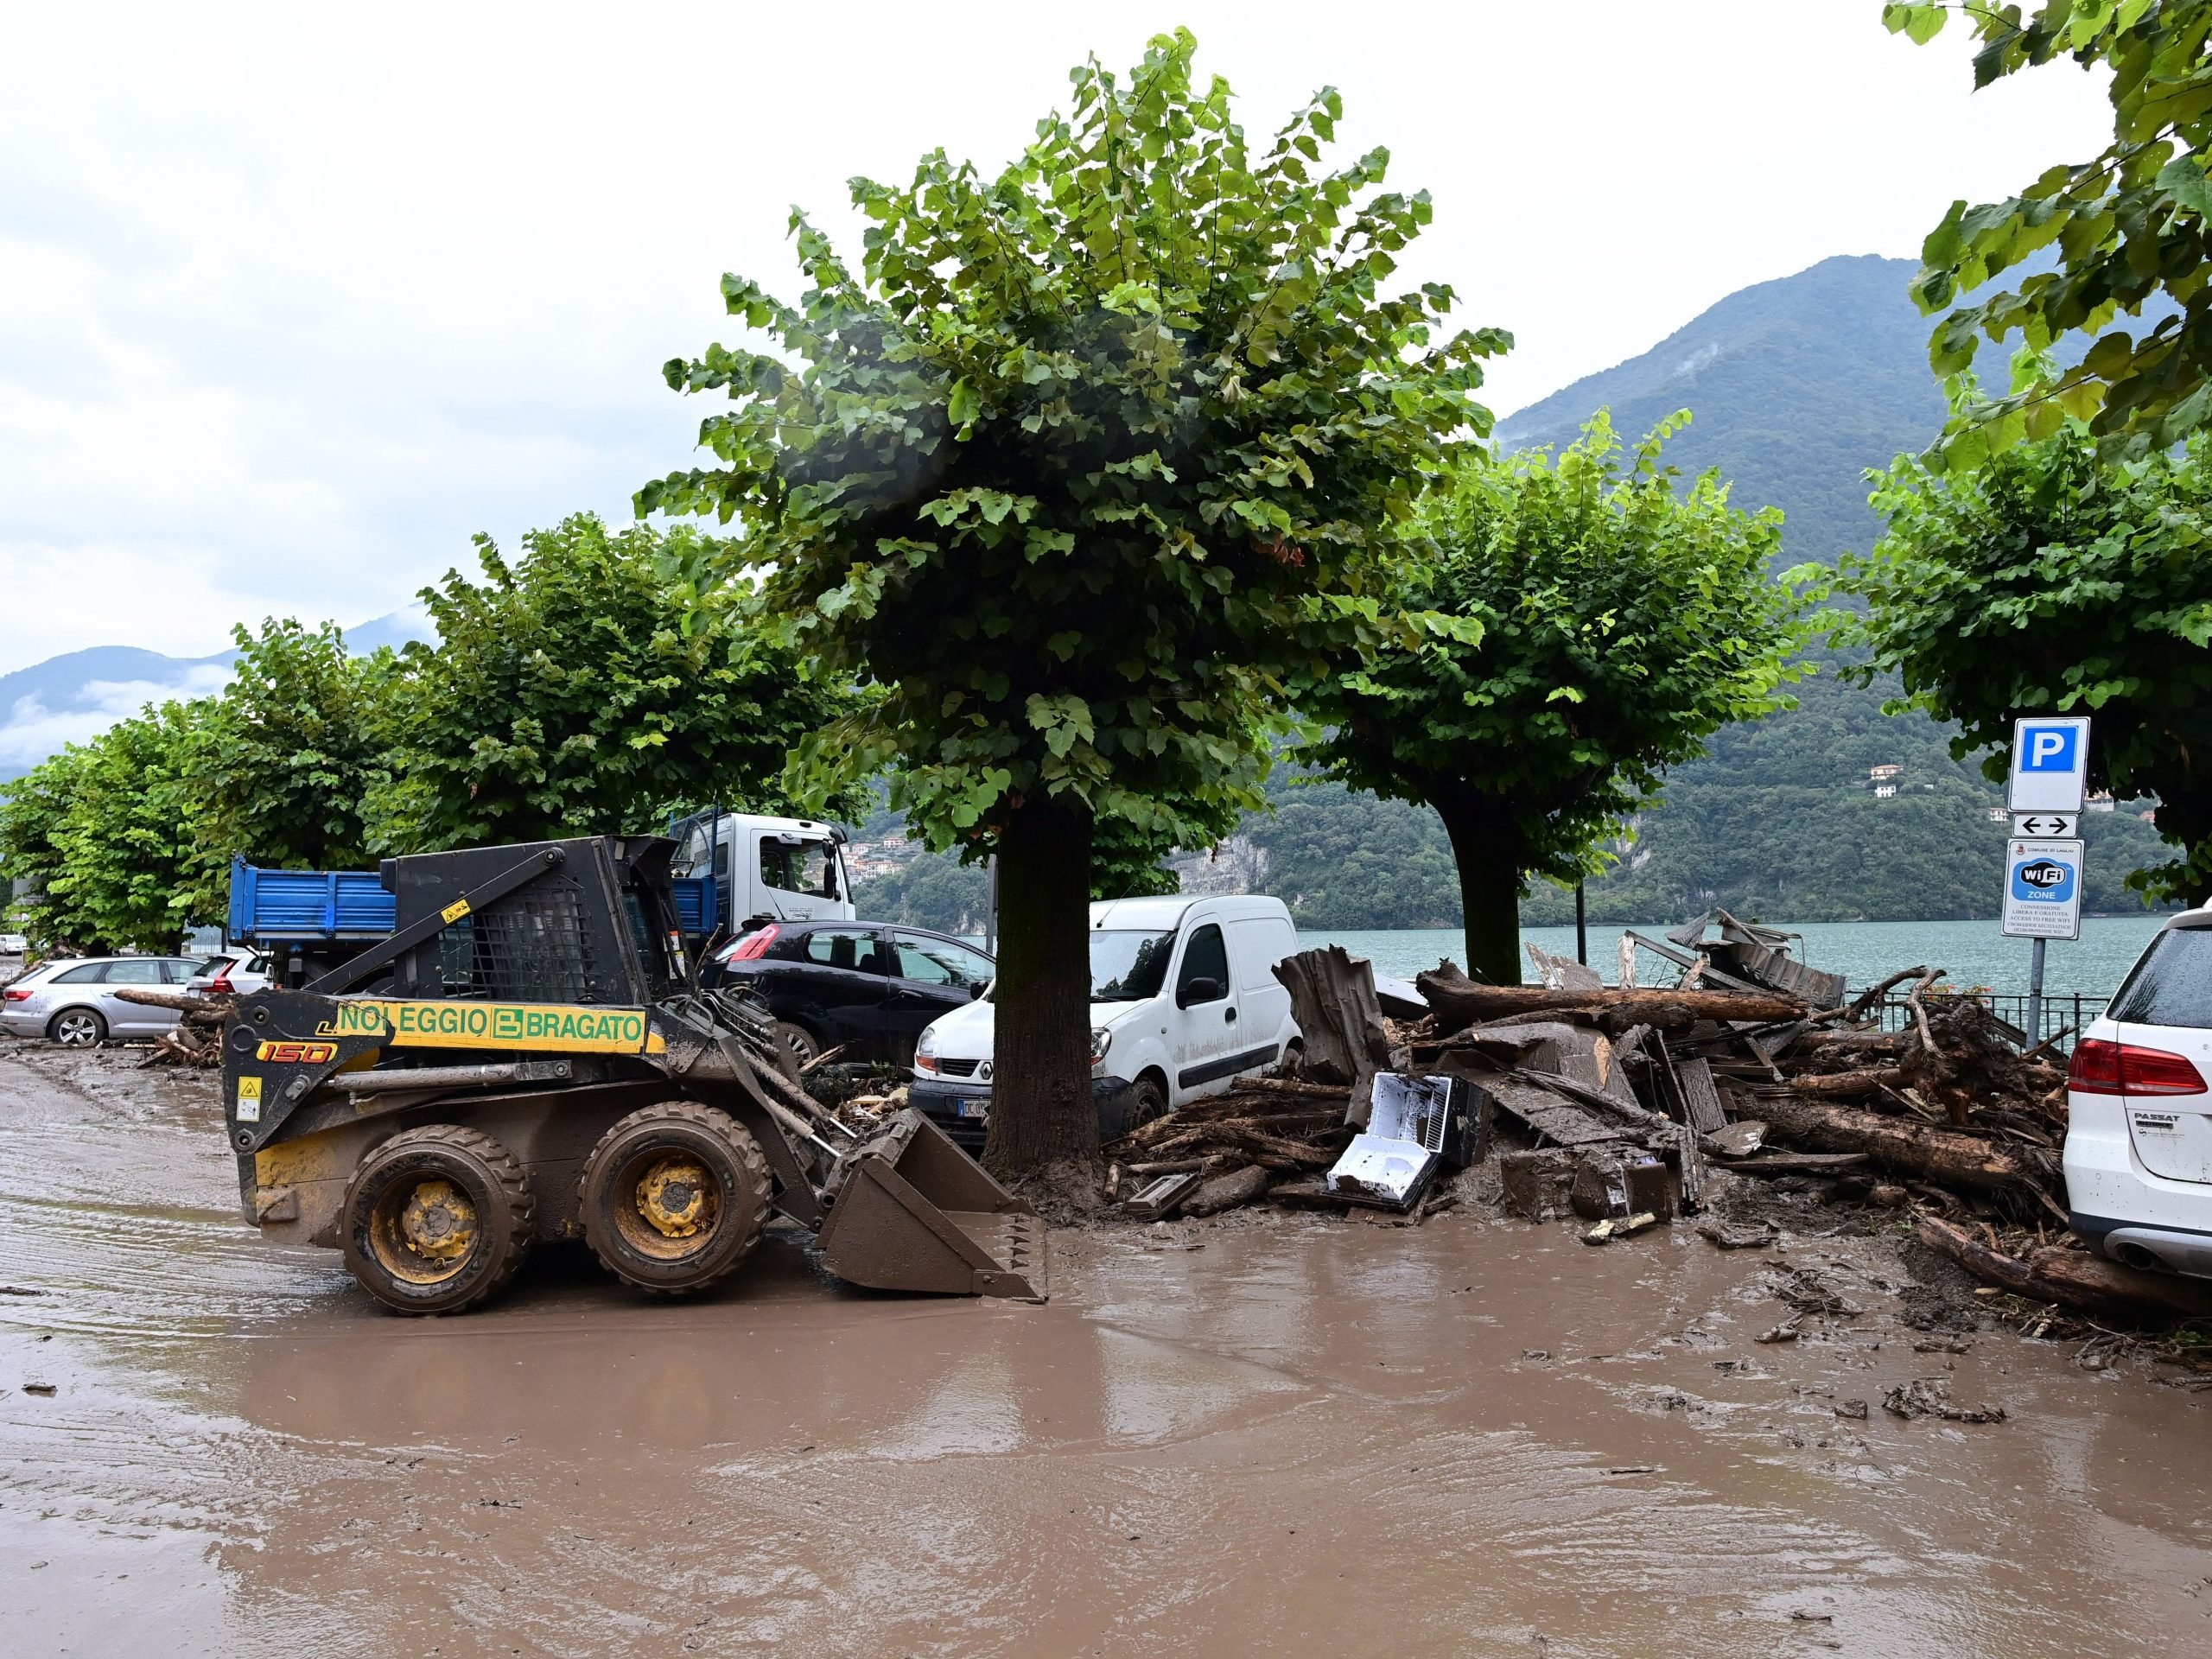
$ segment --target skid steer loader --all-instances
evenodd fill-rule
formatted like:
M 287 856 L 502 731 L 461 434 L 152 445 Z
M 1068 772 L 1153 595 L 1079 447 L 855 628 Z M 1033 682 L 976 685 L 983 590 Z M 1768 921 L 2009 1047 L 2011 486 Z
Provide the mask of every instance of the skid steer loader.
M 380 877 L 397 901 L 391 935 L 306 987 L 247 995 L 225 1033 L 226 1118 L 246 1217 L 271 1241 L 339 1247 L 359 1282 L 384 1306 L 407 1313 L 456 1313 L 479 1306 L 509 1281 L 535 1241 L 582 1238 L 617 1278 L 651 1294 L 694 1293 L 724 1279 L 754 1249 L 772 1211 L 817 1233 L 822 1263 L 847 1281 L 878 1289 L 1043 1299 L 1046 1293 L 1043 1223 L 913 1110 L 861 1133 L 808 1096 L 763 1012 L 734 993 L 700 993 L 688 961 L 670 883 L 671 841 L 596 836 L 386 860 Z

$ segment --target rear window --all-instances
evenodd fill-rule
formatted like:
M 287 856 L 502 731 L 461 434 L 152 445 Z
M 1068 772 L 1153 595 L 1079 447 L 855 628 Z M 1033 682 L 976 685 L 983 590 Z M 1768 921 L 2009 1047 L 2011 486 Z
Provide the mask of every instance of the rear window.
M 2191 1027 L 2212 1027 L 2212 930 L 2190 928 L 2162 931 L 2107 1009 L 2108 1017 L 2125 1023 Z
M 52 983 L 82 983 L 100 982 L 105 970 L 105 963 L 92 963 L 67 969 L 54 975 Z

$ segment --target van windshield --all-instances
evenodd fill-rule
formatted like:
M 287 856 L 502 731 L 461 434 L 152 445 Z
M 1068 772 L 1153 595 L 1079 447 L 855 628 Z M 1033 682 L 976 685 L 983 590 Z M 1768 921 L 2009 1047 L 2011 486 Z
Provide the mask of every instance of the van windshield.
M 1173 931 L 1094 931 L 1089 935 L 1092 999 L 1094 1002 L 1141 1001 L 1158 995 L 1163 984 L 1175 937 Z

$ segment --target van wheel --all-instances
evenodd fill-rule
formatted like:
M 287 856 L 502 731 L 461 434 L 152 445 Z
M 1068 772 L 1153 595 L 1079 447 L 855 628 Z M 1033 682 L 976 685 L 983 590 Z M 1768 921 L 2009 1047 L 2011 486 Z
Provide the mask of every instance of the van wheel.
M 752 1134 L 721 1110 L 680 1100 L 641 1108 L 608 1129 L 586 1161 L 578 1197 L 586 1238 L 602 1265 L 623 1281 L 649 1293 L 676 1294 L 701 1291 L 734 1271 L 756 1246 L 769 1212 L 770 1179 L 766 1160 Z
M 466 1312 L 487 1300 L 512 1280 L 531 1243 L 534 1197 L 525 1169 L 498 1141 L 478 1131 L 449 1123 L 409 1129 L 382 1143 L 360 1163 L 349 1183 L 345 1203 L 345 1260 L 358 1282 L 383 1306 L 403 1313 L 423 1315 Z
M 1127 1130 L 1133 1130 L 1166 1115 L 1168 1109 L 1166 1094 L 1162 1082 L 1149 1073 L 1137 1079 L 1131 1090 Z
M 92 1008 L 69 1008 L 55 1015 L 49 1024 L 47 1035 L 61 1046 L 83 1048 L 99 1046 L 106 1037 L 105 1023 L 102 1015 Z

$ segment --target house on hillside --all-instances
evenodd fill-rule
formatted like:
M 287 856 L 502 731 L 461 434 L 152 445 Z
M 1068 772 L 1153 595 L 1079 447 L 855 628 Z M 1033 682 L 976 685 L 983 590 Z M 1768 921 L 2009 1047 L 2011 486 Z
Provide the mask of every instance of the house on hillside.
M 1869 771 L 1870 780 L 1877 785 L 1893 781 L 1901 776 L 1904 767 L 1900 764 L 1889 763 L 1874 766 Z

